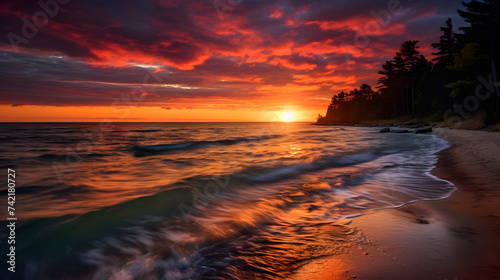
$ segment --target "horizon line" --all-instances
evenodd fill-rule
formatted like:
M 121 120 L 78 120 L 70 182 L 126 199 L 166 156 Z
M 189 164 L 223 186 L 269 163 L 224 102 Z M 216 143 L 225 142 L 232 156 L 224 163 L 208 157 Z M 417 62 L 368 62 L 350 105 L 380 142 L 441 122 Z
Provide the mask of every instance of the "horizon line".
M 277 123 L 275 122 L 284 123 L 316 123 L 313 121 L 310 122 L 306 121 L 293 121 L 289 122 L 281 121 L 109 121 L 112 123 Z M 13 123 L 100 123 L 103 121 L 0 121 L 0 124 Z

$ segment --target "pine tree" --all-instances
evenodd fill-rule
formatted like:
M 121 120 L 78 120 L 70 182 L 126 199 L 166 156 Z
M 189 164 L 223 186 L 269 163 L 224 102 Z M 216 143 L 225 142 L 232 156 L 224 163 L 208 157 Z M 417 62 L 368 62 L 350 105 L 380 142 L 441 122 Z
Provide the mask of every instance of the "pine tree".
M 398 112 L 396 111 L 398 106 L 402 115 L 410 114 L 414 114 L 414 82 L 416 78 L 415 73 L 415 67 L 421 63 L 421 60 L 426 60 L 419 52 L 418 40 L 412 40 L 404 42 L 391 61 L 386 61 L 382 68 L 378 73 L 384 76 L 379 79 L 380 88 L 383 94 L 390 95 L 393 102 L 394 113 Z M 396 105 L 396 100 L 400 98 L 395 96 L 400 96 L 401 106 Z
M 399 55 L 401 56 L 403 60 L 403 64 L 406 71 L 411 71 L 416 64 L 420 56 L 419 55 L 418 47 L 417 45 L 419 41 L 417 40 L 413 40 L 411 41 L 405 41 L 402 45 L 399 51 Z
M 371 100 L 374 96 L 375 93 L 370 85 L 366 84 L 362 84 L 359 91 L 361 95 L 364 100 Z
M 479 1 L 473 0 L 469 3 L 462 2 L 466 9 L 466 11 L 458 10 L 459 15 L 467 21 L 471 26 L 458 28 L 466 33 L 464 39 L 470 42 L 477 42 L 484 46 L 486 51 L 490 54 L 490 67 L 494 82 L 497 95 L 496 107 L 496 111 L 499 112 L 500 106 L 500 93 L 498 85 L 498 78 L 496 70 L 496 62 L 495 51 L 500 45 L 500 0 L 487 0 Z
M 446 27 L 441 27 L 440 29 L 443 33 L 438 43 L 433 43 L 431 47 L 438 49 L 438 52 L 432 54 L 438 56 L 431 61 L 436 61 L 449 67 L 453 62 L 453 55 L 456 51 L 457 45 L 455 34 L 453 32 L 452 18 L 448 18 L 446 22 Z

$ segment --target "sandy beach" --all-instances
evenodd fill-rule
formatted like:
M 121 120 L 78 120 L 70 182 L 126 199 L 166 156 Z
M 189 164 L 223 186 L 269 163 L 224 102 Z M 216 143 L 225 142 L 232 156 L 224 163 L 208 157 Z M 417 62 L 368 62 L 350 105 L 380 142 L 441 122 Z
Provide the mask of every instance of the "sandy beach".
M 457 189 L 449 198 L 436 201 L 421 201 L 395 209 L 382 210 L 353 219 L 351 225 L 357 232 L 357 240 L 347 249 L 345 254 L 316 260 L 303 266 L 293 279 L 500 279 L 500 261 L 498 254 L 500 246 L 500 134 L 483 131 L 454 130 L 441 128 L 435 130 L 435 134 L 451 143 L 451 148 L 441 152 L 436 166 L 431 173 L 456 185 Z

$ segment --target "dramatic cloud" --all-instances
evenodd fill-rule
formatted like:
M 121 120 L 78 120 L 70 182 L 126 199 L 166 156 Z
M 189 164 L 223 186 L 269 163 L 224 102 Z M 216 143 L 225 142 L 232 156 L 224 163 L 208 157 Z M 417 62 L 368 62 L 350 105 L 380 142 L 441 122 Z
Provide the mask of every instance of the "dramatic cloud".
M 408 1 L 345 1 L 255 0 L 251 1 L 207 0 L 151 0 L 120 1 L 116 0 L 86 1 L 51 0 L 33 1 L 22 0 L 0 3 L 0 21 L 3 34 L 0 38 L 0 81 L 3 87 L 0 96 L 0 104 L 22 108 L 26 105 L 55 106 L 108 106 L 123 96 L 138 94 L 136 89 L 142 86 L 140 106 L 155 106 L 168 111 L 186 109 L 212 108 L 216 110 L 231 110 L 244 108 L 254 110 L 272 110 L 288 104 L 316 110 L 324 108 L 332 94 L 342 90 L 348 90 L 365 82 L 375 85 L 377 78 L 377 71 L 385 60 L 390 59 L 404 40 L 420 40 L 421 50 L 428 57 L 431 52 L 430 43 L 437 41 L 440 34 L 439 27 L 443 25 L 447 17 L 452 17 L 457 26 L 463 24 L 455 14 L 460 2 L 439 0 Z

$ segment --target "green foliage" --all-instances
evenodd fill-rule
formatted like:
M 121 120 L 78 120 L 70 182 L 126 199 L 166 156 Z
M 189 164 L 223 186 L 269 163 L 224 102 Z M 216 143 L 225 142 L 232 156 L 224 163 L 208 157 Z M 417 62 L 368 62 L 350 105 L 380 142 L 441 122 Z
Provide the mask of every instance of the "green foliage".
M 480 59 L 478 53 L 479 43 L 467 43 L 460 52 L 455 54 L 453 64 L 450 69 L 458 71 L 468 71 L 479 66 Z
M 458 80 L 458 81 L 451 83 L 445 85 L 445 87 L 450 89 L 452 90 L 450 96 L 457 99 L 461 100 L 469 95 L 474 92 L 474 89 L 476 85 L 475 81 L 465 80 Z

